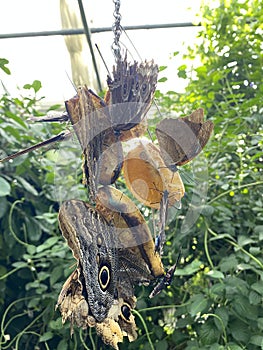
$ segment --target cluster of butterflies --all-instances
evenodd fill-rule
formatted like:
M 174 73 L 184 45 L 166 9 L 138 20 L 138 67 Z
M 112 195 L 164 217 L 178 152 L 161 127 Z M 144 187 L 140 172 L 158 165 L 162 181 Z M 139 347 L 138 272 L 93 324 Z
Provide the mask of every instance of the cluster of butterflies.
M 103 100 L 85 86 L 79 88 L 76 96 L 65 102 L 66 113 L 58 117 L 49 117 L 31 118 L 38 121 L 70 121 L 81 146 L 83 155 L 83 180 L 88 189 L 89 201 L 85 202 L 77 199 L 64 201 L 59 210 L 59 223 L 60 229 L 77 262 L 76 268 L 63 285 L 57 304 L 61 312 L 63 322 L 70 320 L 72 333 L 74 325 L 84 328 L 95 327 L 97 333 L 105 343 L 116 349 L 126 335 L 131 342 L 137 338 L 135 319 L 132 312 L 136 304 L 134 289 L 136 285 L 156 284 L 149 297 L 157 296 L 171 281 L 175 270 L 176 264 L 166 271 L 161 259 L 165 237 L 165 230 L 168 207 L 180 202 L 185 192 L 183 183 L 176 167 L 185 164 L 199 154 L 209 139 L 214 125 L 209 121 L 204 122 L 203 110 L 199 109 L 187 117 L 178 119 L 165 118 L 155 127 L 159 146 L 148 139 L 142 137 L 147 129 L 145 117 L 152 103 L 158 76 L 158 66 L 152 61 L 128 63 L 126 56 L 116 62 L 112 76 L 107 79 L 108 89 Z M 142 204 L 159 210 L 158 233 L 155 241 L 141 212 L 131 199 L 112 185 L 118 178 L 122 170 L 127 187 Z M 49 140 L 5 158 L 7 160 L 52 142 L 64 140 L 70 136 L 70 131 L 65 131 Z M 128 151 L 124 152 L 123 144 L 129 144 Z

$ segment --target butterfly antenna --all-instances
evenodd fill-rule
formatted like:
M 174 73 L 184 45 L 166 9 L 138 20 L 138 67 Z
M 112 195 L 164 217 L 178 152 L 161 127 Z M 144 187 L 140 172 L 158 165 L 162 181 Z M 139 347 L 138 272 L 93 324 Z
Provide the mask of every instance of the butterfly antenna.
M 74 83 L 70 76 L 69 75 L 67 71 L 65 71 L 66 74 L 68 79 L 76 92 L 77 92 L 77 88 Z
M 142 58 L 140 54 L 135 46 L 133 42 L 129 36 L 124 28 L 122 26 L 122 30 L 127 38 L 129 42 L 133 48 L 140 60 L 142 61 Z
M 103 63 L 110 78 L 111 75 L 105 60 L 104 57 L 103 57 L 101 52 L 97 44 L 95 42 L 95 46 Z

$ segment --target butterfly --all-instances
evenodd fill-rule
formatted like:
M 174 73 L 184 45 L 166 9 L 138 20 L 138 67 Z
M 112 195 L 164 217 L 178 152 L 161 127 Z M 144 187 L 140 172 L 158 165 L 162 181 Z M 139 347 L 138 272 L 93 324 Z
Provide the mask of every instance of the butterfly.
M 136 340 L 136 326 L 131 310 L 135 307 L 136 301 L 134 294 L 134 287 L 138 284 L 147 285 L 156 279 L 164 276 L 164 269 L 159 256 L 155 253 L 153 241 L 148 227 L 143 217 L 138 209 L 131 200 L 113 187 L 107 186 L 99 189 L 97 199 L 96 208 L 85 202 L 78 200 L 70 200 L 63 203 L 59 211 L 59 223 L 60 229 L 77 262 L 77 267 L 63 285 L 57 304 L 61 311 L 63 324 L 68 318 L 71 323 L 71 333 L 75 324 L 81 328 L 95 327 L 97 334 L 101 336 L 104 342 L 118 349 L 117 343 L 122 341 L 124 335 L 128 335 L 130 341 Z
M 64 284 L 61 291 L 56 305 L 56 309 L 59 308 L 62 316 L 62 323 L 64 324 L 68 318 L 70 322 L 71 336 L 74 332 L 73 329 L 73 325 L 86 329 L 88 327 L 94 327 L 97 333 L 102 339 L 105 344 L 111 345 L 114 349 L 118 349 L 118 343 L 123 341 L 123 336 L 128 336 L 129 341 L 134 341 L 137 337 L 136 326 L 134 317 L 131 312 L 136 305 L 136 299 L 134 296 L 129 298 L 124 299 L 120 298 L 115 300 L 109 311 L 109 315 L 100 322 L 99 322 L 91 315 L 84 284 L 85 282 L 83 271 L 80 266 L 73 271 Z
M 139 270 L 133 269 L 134 275 L 131 275 L 131 283 L 148 284 L 154 279 L 164 275 L 164 268 L 159 254 L 156 254 L 152 236 L 148 226 L 138 207 L 133 202 L 133 201 L 119 190 L 111 186 L 104 186 L 99 189 L 96 201 L 96 208 L 104 217 L 108 222 L 112 222 L 115 228 L 117 237 L 121 263 L 123 267 L 138 259 L 135 265 L 139 267 Z M 127 286 L 127 292 L 133 287 L 132 286 Z M 124 269 L 124 273 L 128 271 L 127 269 Z
M 99 183 L 105 185 L 114 183 L 118 177 L 122 168 L 123 160 L 122 141 L 134 136 L 131 130 L 136 128 L 135 133 L 138 135 L 146 129 L 140 128 L 139 125 L 150 107 L 157 82 L 158 68 L 153 62 L 139 63 L 135 62 L 132 64 L 127 62 L 127 55 L 125 58 L 118 60 L 116 65 L 113 69 L 113 80 L 108 76 L 107 82 L 109 89 L 106 93 L 104 99 L 100 98 L 91 90 L 84 86 L 78 89 L 78 95 L 66 102 L 65 103 L 68 114 L 83 150 L 84 160 L 83 164 L 84 182 L 88 185 L 90 192 L 90 198 L 94 201 Z
M 214 125 L 210 120 L 204 122 L 204 110 L 200 107 L 189 116 L 176 119 L 166 118 L 160 121 L 156 127 L 156 133 L 162 157 L 166 166 L 175 173 L 177 171 L 177 167 L 188 163 L 200 153 L 210 138 Z
M 82 149 L 83 157 L 83 182 L 88 188 L 91 201 L 94 202 L 97 190 L 99 184 L 110 184 L 116 181 L 121 171 L 123 158 L 122 151 L 122 147 L 120 142 L 116 142 L 106 115 L 107 111 L 105 102 L 98 96 L 85 86 L 78 88 L 76 96 L 65 102 L 66 109 Z
M 116 133 L 131 129 L 142 122 L 151 105 L 156 87 L 158 74 L 158 66 L 152 61 L 127 63 L 127 53 L 123 59 L 118 59 L 116 64 L 113 68 L 113 79 L 108 75 L 107 79 L 108 89 L 109 89 L 105 96 L 105 101 L 110 107 L 110 116 L 111 124 Z

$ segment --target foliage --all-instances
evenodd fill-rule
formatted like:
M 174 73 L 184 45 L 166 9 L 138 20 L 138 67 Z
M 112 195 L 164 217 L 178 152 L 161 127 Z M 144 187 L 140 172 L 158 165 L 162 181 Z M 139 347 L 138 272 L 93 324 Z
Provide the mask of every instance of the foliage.
M 179 343 L 185 349 L 256 349 L 263 346 L 262 332 L 263 264 L 262 248 L 263 230 L 262 190 L 263 186 L 262 166 L 263 160 L 262 144 L 263 124 L 263 104 L 261 79 L 263 58 L 262 53 L 262 24 L 263 11 L 261 1 L 233 1 L 220 1 L 220 5 L 214 8 L 204 5 L 202 24 L 205 30 L 200 32 L 200 45 L 190 51 L 186 58 L 192 59 L 199 55 L 202 65 L 194 69 L 182 64 L 177 76 L 191 79 L 185 93 L 179 96 L 171 92 L 167 96 L 159 96 L 169 108 L 181 113 L 185 113 L 200 107 L 204 108 L 208 117 L 215 123 L 214 136 L 205 150 L 208 161 L 209 185 L 206 204 L 197 223 L 186 237 L 177 236 L 176 247 L 187 240 L 189 249 L 183 253 L 193 263 L 199 261 L 199 270 L 184 278 L 176 281 L 177 287 L 172 294 L 178 304 L 183 299 L 186 305 L 176 308 L 177 325 L 170 341 L 168 337 L 168 348 L 179 348 Z M 177 270 L 180 276 L 187 272 L 187 263 L 182 270 Z M 189 246 L 194 242 L 194 251 Z
M 215 125 L 214 135 L 205 150 L 206 159 L 201 154 L 188 168 L 196 178 L 187 181 L 187 194 L 175 219 L 169 223 L 168 241 L 165 247 L 164 264 L 169 265 L 176 261 L 180 247 L 182 248 L 181 258 L 172 286 L 153 299 L 148 298 L 150 288 L 137 287 L 138 298 L 136 316 L 139 336 L 137 342 L 120 344 L 120 349 L 196 349 L 231 350 L 263 348 L 263 268 L 262 245 L 263 236 L 262 193 L 262 135 L 263 107 L 261 78 L 262 74 L 262 49 L 261 44 L 263 12 L 261 2 L 256 0 L 244 1 L 220 1 L 220 6 L 213 8 L 204 5 L 202 23 L 204 30 L 200 32 L 200 46 L 190 49 L 187 60 L 199 55 L 203 65 L 190 69 L 190 65 L 183 65 L 177 73 L 180 78 L 191 78 L 185 93 L 180 95 L 170 92 L 164 95 L 157 91 L 158 103 L 163 114 L 176 113 L 185 114 L 202 106 Z M 92 329 L 87 332 L 76 329 L 71 340 L 68 322 L 62 326 L 59 312 L 55 310 L 56 301 L 62 284 L 70 273 L 74 260 L 57 228 L 57 213 L 59 202 L 64 199 L 71 188 L 83 198 L 83 191 L 80 182 L 79 150 L 72 143 L 69 147 L 65 158 L 63 145 L 59 151 L 35 152 L 20 157 L 6 164 L 0 165 L 0 217 L 1 221 L 0 254 L 0 286 L 1 328 L 0 349 L 97 349 L 103 347 Z M 38 115 L 38 106 L 41 84 L 37 81 L 26 85 L 20 97 L 12 98 L 7 93 L 0 99 L 0 143 L 1 157 L 34 144 L 60 132 L 62 125 L 33 125 L 26 122 L 28 115 Z M 185 225 L 186 221 L 193 218 L 193 223 L 188 231 Z

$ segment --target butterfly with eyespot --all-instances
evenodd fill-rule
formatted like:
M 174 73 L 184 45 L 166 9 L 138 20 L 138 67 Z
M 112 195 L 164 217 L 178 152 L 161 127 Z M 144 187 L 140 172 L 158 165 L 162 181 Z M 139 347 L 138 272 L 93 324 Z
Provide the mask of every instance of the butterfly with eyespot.
M 133 283 L 149 284 L 153 279 L 162 277 L 164 274 L 164 268 L 159 254 L 155 250 L 153 239 L 149 228 L 144 218 L 133 201 L 119 190 L 111 186 L 104 186 L 99 189 L 96 200 L 96 209 L 104 216 L 106 220 L 113 223 L 117 235 L 121 266 L 120 270 L 126 265 L 129 267 L 123 270 L 124 275 L 131 268 L 130 261 L 136 261 L 137 268 L 133 267 L 134 274 L 130 276 L 131 286 L 126 284 L 126 294 L 128 294 L 130 289 L 133 289 Z
M 177 171 L 177 167 L 188 163 L 200 153 L 210 138 L 214 125 L 210 120 L 204 122 L 204 110 L 200 107 L 189 116 L 176 119 L 166 118 L 160 121 L 156 127 L 156 133 L 162 157 L 166 166 L 171 170 L 175 172 Z
M 151 298 L 159 294 L 172 283 L 175 270 L 179 260 L 180 254 L 177 259 L 176 263 L 165 272 L 160 255 L 155 246 L 149 229 L 142 215 L 134 203 L 125 195 L 115 188 L 108 186 L 99 189 L 97 197 L 96 207 L 99 211 L 107 220 L 111 220 L 117 230 L 118 244 L 121 248 L 126 247 L 123 251 L 121 260 L 120 268 L 123 277 L 120 279 L 125 281 L 123 285 L 125 295 L 129 295 L 129 291 L 132 285 L 126 284 L 128 280 L 138 283 L 147 284 L 151 282 L 158 281 L 149 296 Z M 137 258 L 137 269 L 131 269 L 130 262 Z M 165 209 L 163 209 L 162 219 L 164 223 L 166 219 L 166 214 Z M 164 203 L 164 208 L 167 205 L 167 197 L 165 194 Z M 146 269 L 151 272 L 147 280 Z M 124 270 L 121 266 L 127 266 Z M 135 274 L 130 276 L 131 271 Z M 145 266 L 143 270 L 141 268 Z
M 107 317 L 101 322 L 97 322 L 90 312 L 84 285 L 85 281 L 82 269 L 81 269 L 80 265 L 68 278 L 64 284 L 60 293 L 56 307 L 60 309 L 63 325 L 68 319 L 70 322 L 71 336 L 74 332 L 73 327 L 74 323 L 78 327 L 85 329 L 89 327 L 94 327 L 97 333 L 102 339 L 105 344 L 111 345 L 114 349 L 118 349 L 118 343 L 123 341 L 123 336 L 128 336 L 129 342 L 134 341 L 137 337 L 136 326 L 134 317 L 130 311 L 136 306 L 136 300 L 135 296 L 124 299 L 121 298 L 115 299 L 113 304 L 110 309 Z
M 135 207 L 131 199 L 128 206 L 125 200 L 121 201 L 119 197 L 120 191 L 106 187 L 98 190 L 98 201 L 96 209 L 87 203 L 79 200 L 70 200 L 63 203 L 59 211 L 59 223 L 61 231 L 78 263 L 77 268 L 65 283 L 60 294 L 57 305 L 61 310 L 63 322 L 69 318 L 72 329 L 74 323 L 84 328 L 94 327 L 105 343 L 109 343 L 117 350 L 116 343 L 121 342 L 124 335 L 128 335 L 129 340 L 133 341 L 136 337 L 136 327 L 131 311 L 135 306 L 134 288 L 138 283 L 147 285 L 157 277 L 164 276 L 164 270 L 160 258 L 155 253 L 151 235 L 145 222 L 138 209 L 134 213 L 130 212 L 132 202 L 132 211 Z M 102 205 L 107 198 L 116 210 L 115 215 L 113 210 Z M 124 218 L 120 228 L 116 227 L 116 223 L 120 223 L 121 218 Z

